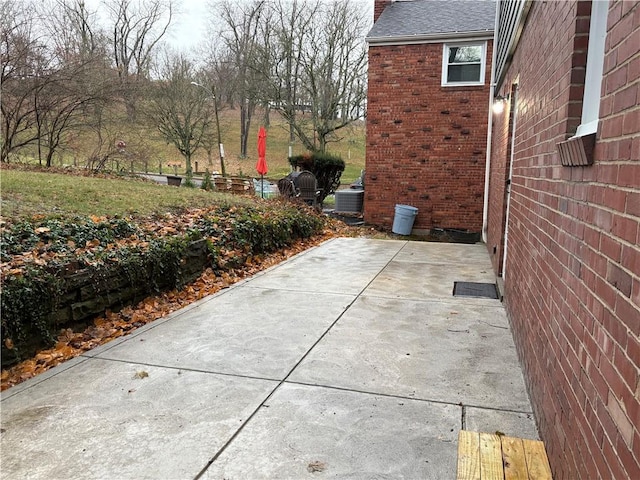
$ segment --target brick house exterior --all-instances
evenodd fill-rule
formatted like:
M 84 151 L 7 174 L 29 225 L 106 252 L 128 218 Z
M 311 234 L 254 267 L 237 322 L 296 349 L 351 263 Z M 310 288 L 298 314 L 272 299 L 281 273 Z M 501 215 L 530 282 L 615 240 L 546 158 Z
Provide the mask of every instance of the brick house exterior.
M 414 223 L 414 233 L 425 233 L 435 228 L 456 229 L 480 233 L 482 228 L 490 89 L 490 81 L 493 31 L 495 22 L 495 3 L 491 1 L 446 1 L 424 0 L 400 1 L 374 0 L 374 25 L 367 38 L 369 45 L 369 65 L 364 219 L 368 223 L 388 228 L 392 225 L 396 204 L 407 204 L 420 209 Z M 482 56 L 480 65 L 468 68 L 477 75 L 477 81 L 458 80 L 454 74 L 461 68 L 458 64 L 465 46 Z
M 639 1 L 595 1 L 532 2 L 516 0 L 499 3 L 501 23 L 496 32 L 496 95 L 507 98 L 503 113 L 493 115 L 485 240 L 496 272 L 504 278 L 504 297 L 539 428 L 556 479 L 640 479 L 640 13 Z

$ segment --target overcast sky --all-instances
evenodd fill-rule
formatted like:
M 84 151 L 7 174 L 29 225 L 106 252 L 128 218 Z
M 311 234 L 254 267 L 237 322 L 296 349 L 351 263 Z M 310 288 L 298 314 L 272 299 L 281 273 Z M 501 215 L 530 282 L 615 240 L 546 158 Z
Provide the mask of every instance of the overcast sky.
M 174 7 L 176 7 L 178 11 L 174 18 L 166 39 L 171 47 L 182 50 L 189 50 L 203 40 L 206 33 L 206 25 L 211 19 L 207 5 L 210 0 L 173 0 Z M 100 0 L 85 0 L 90 9 L 98 11 L 99 16 L 106 16 L 105 7 L 102 6 Z M 367 15 L 372 16 L 373 0 L 349 0 L 360 7 L 367 10 Z M 249 1 L 251 0 L 236 0 L 236 2 Z
M 204 38 L 207 14 L 207 4 L 206 0 L 177 0 L 176 3 L 179 7 L 180 11 L 179 17 L 171 29 L 168 40 L 175 48 L 188 49 L 194 46 Z
M 207 0 L 173 0 L 174 5 L 178 10 L 178 14 L 174 16 L 170 29 L 166 38 L 167 42 L 173 47 L 187 50 L 196 45 L 202 40 L 206 32 L 205 26 L 207 21 L 208 14 L 207 9 Z M 100 0 L 85 0 L 88 6 L 91 11 L 97 11 L 99 17 L 105 18 L 107 14 L 104 6 L 102 6 Z

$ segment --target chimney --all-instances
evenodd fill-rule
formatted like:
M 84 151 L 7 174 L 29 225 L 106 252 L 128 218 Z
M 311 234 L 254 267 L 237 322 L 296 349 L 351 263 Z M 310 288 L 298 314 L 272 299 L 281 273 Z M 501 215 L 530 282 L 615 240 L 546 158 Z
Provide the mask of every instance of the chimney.
M 392 4 L 392 0 L 374 0 L 374 23 L 376 22 L 383 11 L 391 2 Z

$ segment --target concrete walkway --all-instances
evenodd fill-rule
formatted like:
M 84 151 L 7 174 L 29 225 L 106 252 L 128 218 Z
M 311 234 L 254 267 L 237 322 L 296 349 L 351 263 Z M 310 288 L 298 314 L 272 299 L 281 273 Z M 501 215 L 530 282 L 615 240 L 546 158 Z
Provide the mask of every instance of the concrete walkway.
M 504 308 L 498 300 L 452 297 L 453 281 L 494 282 L 485 246 L 362 239 L 334 239 L 219 293 L 7 391 L 2 394 L 1 475 L 2 479 L 195 479 L 302 479 L 306 478 L 455 479 L 457 436 L 461 428 L 538 438 Z

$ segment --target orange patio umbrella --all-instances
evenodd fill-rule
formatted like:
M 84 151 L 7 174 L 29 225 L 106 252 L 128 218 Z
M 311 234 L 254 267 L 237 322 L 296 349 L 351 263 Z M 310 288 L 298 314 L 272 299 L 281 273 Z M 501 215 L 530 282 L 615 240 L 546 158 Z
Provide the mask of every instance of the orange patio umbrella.
M 258 133 L 258 160 L 256 166 L 256 170 L 261 176 L 261 195 L 264 199 L 264 176 L 268 170 L 266 160 L 266 136 L 267 136 L 265 128 L 261 126 Z

